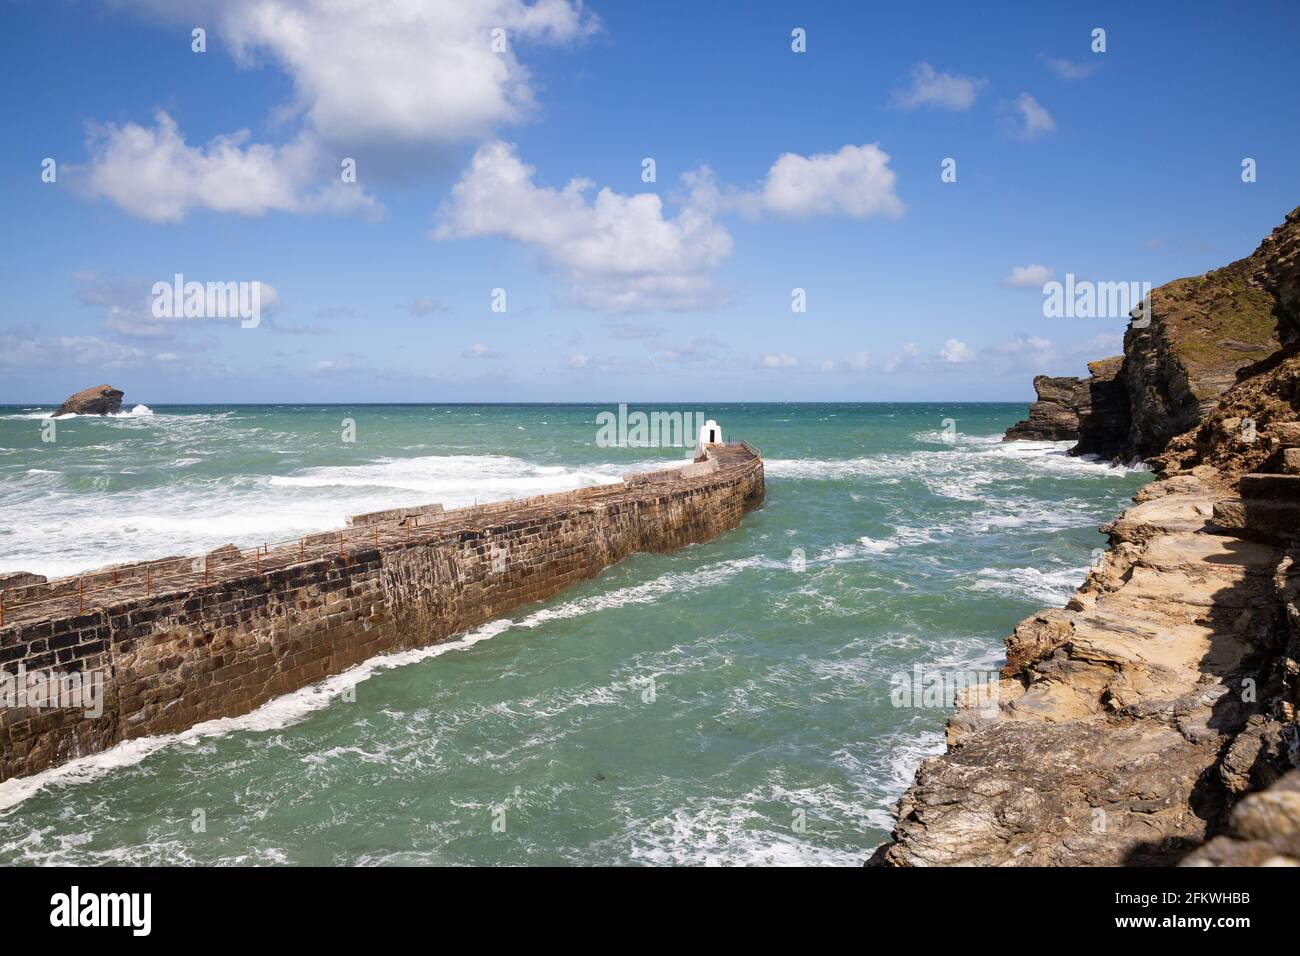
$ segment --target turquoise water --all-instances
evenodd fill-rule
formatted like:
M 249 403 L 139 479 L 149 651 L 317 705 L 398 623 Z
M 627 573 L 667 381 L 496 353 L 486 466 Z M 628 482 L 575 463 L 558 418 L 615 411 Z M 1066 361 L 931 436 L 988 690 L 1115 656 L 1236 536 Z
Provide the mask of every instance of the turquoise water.
M 1143 473 L 1067 458 L 1063 445 L 998 442 L 1024 405 L 717 405 L 679 409 L 703 412 L 763 450 L 768 502 L 733 533 L 668 555 L 637 555 L 578 587 L 434 649 L 385 658 L 241 717 L 170 738 L 148 738 L 33 778 L 0 784 L 0 863 L 490 864 L 859 863 L 888 835 L 891 807 L 924 755 L 941 751 L 946 708 L 893 707 L 891 677 L 916 665 L 945 671 L 994 669 L 1002 660 L 1002 639 L 1024 614 L 1066 600 L 1104 539 L 1097 531 L 1147 479 Z M 0 569 L 69 574 L 114 561 L 279 540 L 338 525 L 347 513 L 438 500 L 452 506 L 611 481 L 626 471 L 681 461 L 685 449 L 599 448 L 595 415 L 609 406 L 159 407 L 108 419 L 60 419 L 54 443 L 42 441 L 42 409 L 0 408 Z M 342 441 L 346 418 L 355 422 L 356 442 Z

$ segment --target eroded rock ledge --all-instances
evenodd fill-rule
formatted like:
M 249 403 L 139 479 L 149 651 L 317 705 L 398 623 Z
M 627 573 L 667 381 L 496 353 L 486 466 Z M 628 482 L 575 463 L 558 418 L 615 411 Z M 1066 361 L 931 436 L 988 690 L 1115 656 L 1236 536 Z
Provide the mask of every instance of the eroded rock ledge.
M 1007 430 L 1002 441 L 1028 440 L 1033 441 L 1064 441 L 1078 439 L 1081 416 L 1087 416 L 1091 410 L 1091 395 L 1088 381 L 1075 377 L 1054 377 L 1039 374 L 1032 381 L 1038 399 L 1030 405 L 1027 419 L 1017 423 Z
M 877 850 L 871 862 L 888 865 L 1300 865 L 1300 596 L 1300 215 L 1299 208 L 1245 261 L 1155 290 L 1150 325 L 1129 328 L 1123 357 L 1090 365 L 1090 411 L 1080 422 L 1079 453 L 1150 461 L 1162 477 L 1142 490 L 1131 507 L 1106 527 L 1111 544 L 1065 608 L 1042 611 L 1022 621 L 1010 638 L 997 701 L 960 699 L 948 725 L 948 753 L 925 761 L 899 804 L 893 842 Z
M 1065 609 L 1043 611 L 1023 621 L 1009 640 L 998 708 L 959 706 L 948 725 L 949 753 L 926 761 L 901 802 L 894 843 L 878 853 L 878 861 L 893 865 L 1087 865 L 1172 864 L 1224 828 L 1234 797 L 1269 785 L 1287 770 L 1293 737 L 1295 642 L 1281 609 L 1295 590 L 1290 558 L 1282 547 L 1226 534 L 1209 521 L 1219 494 L 1209 470 L 1152 483 L 1135 504 L 1108 527 L 1112 546 Z

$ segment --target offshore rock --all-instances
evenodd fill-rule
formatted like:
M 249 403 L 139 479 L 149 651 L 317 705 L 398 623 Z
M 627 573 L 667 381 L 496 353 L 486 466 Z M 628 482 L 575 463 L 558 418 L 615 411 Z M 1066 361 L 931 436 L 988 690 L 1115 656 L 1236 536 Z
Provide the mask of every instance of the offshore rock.
M 102 415 L 115 414 L 120 411 L 124 392 L 107 385 L 101 385 L 82 390 L 66 399 L 54 414 L 56 417 L 68 414 L 91 415 Z

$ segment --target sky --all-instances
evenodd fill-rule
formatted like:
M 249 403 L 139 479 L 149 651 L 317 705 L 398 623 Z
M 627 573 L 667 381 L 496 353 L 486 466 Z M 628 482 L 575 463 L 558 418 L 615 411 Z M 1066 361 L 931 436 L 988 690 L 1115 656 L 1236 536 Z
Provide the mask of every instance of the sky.
M 1127 317 L 1045 318 L 1043 283 L 1072 275 L 1092 281 L 1160 283 L 1242 258 L 1300 202 L 1300 4 L 1095 4 L 632 3 L 597 0 L 5 0 L 0 6 L 0 284 L 0 404 L 47 404 L 101 382 L 125 389 L 127 403 L 350 402 L 1028 401 L 1033 374 L 1086 374 L 1086 361 L 1119 353 Z M 155 282 L 259 282 L 259 320 L 157 315 Z

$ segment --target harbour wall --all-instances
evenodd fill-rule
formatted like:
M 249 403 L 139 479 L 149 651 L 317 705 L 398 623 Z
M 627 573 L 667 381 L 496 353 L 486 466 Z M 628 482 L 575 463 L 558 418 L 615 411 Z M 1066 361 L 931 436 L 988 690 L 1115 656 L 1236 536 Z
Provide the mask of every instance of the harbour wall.
M 763 460 L 747 444 L 708 446 L 706 462 L 634 476 L 610 485 L 447 511 L 425 506 L 373 515 L 343 531 L 313 535 L 296 543 L 248 552 L 229 547 L 205 556 L 146 562 L 4 591 L 5 617 L 0 630 L 0 680 L 39 672 L 102 677 L 101 713 L 93 717 L 85 707 L 0 706 L 0 781 L 37 772 L 133 738 L 180 731 L 202 721 L 238 715 L 379 654 L 435 644 L 530 602 L 543 600 L 636 552 L 665 552 L 730 531 L 764 498 Z

